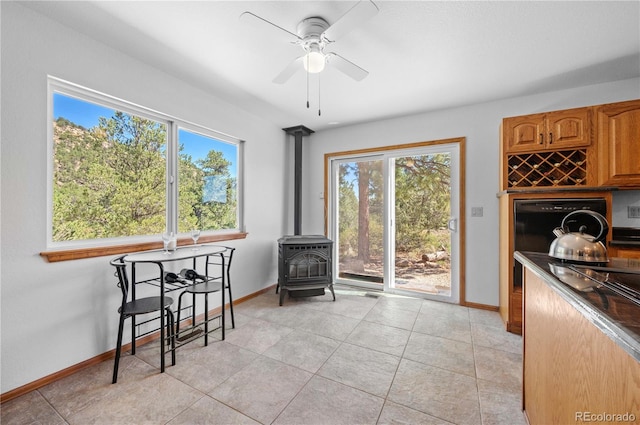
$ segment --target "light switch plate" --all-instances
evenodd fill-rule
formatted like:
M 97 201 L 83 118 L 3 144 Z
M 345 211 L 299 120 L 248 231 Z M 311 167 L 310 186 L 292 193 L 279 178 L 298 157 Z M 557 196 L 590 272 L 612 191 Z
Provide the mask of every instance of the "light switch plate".
M 471 207 L 471 217 L 483 217 L 483 207 Z

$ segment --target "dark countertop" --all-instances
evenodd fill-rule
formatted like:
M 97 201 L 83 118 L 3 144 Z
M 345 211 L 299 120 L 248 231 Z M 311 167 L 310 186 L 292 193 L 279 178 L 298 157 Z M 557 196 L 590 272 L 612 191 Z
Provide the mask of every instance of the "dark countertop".
M 639 248 L 640 248 L 640 242 L 633 241 L 615 240 L 611 240 L 609 243 L 610 246 L 618 247 Z
M 527 193 L 547 193 L 551 195 L 566 192 L 596 192 L 617 191 L 618 187 L 608 186 L 597 187 L 589 186 L 558 186 L 554 187 L 549 186 L 545 187 L 515 188 L 510 188 L 498 192 L 497 197 L 510 194 Z
M 528 268 L 549 285 L 550 288 L 581 313 L 586 318 L 635 359 L 640 361 L 640 306 L 608 289 L 600 286 L 595 289 L 580 287 L 583 291 L 563 282 L 556 276 L 568 271 L 566 264 L 543 253 L 525 252 L 516 251 L 514 255 L 515 259 Z

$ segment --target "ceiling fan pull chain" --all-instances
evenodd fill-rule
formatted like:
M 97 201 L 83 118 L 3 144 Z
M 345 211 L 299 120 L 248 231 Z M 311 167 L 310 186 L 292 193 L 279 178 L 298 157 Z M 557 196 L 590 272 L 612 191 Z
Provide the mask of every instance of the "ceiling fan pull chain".
M 319 73 L 318 75 L 318 115 L 321 116 L 321 105 L 320 98 L 321 100 L 320 91 L 320 83 L 321 77 Z

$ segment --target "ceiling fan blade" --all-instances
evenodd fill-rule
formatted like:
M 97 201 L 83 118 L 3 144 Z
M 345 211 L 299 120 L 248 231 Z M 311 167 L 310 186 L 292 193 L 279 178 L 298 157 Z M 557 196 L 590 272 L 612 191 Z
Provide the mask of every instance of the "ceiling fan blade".
M 274 78 L 273 82 L 277 84 L 282 84 L 286 82 L 292 76 L 297 72 L 303 68 L 303 60 L 305 56 L 301 56 L 296 59 L 289 64 L 279 75 Z
M 377 14 L 379 9 L 371 0 L 361 0 L 332 25 L 323 32 L 322 37 L 329 42 L 333 42 L 352 30 L 360 24 L 371 18 Z
M 340 71 L 357 81 L 361 81 L 368 76 L 369 72 L 339 55 L 335 53 L 331 52 L 326 54 L 327 63 L 336 68 Z
M 245 11 L 240 16 L 240 20 L 251 23 L 256 22 L 263 24 L 267 24 L 271 29 L 276 28 L 281 31 L 281 36 L 284 32 L 291 43 L 297 43 L 301 41 L 301 39 L 298 35 L 287 30 L 251 12 Z

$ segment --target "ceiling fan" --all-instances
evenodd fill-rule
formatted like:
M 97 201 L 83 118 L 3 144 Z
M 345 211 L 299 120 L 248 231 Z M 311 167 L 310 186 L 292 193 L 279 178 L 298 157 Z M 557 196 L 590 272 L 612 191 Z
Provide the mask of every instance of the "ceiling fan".
M 291 43 L 301 46 L 305 53 L 293 61 L 279 74 L 274 78 L 273 83 L 283 84 L 298 71 L 303 69 L 310 73 L 318 73 L 324 70 L 327 63 L 357 81 L 364 79 L 369 74 L 366 70 L 334 52 L 326 52 L 325 48 L 356 27 L 378 13 L 378 7 L 370 0 L 361 0 L 348 11 L 331 26 L 323 17 L 308 17 L 297 24 L 297 35 L 285 29 L 278 25 L 248 11 L 241 14 L 241 20 L 268 24 L 271 28 L 275 28 L 286 34 Z

